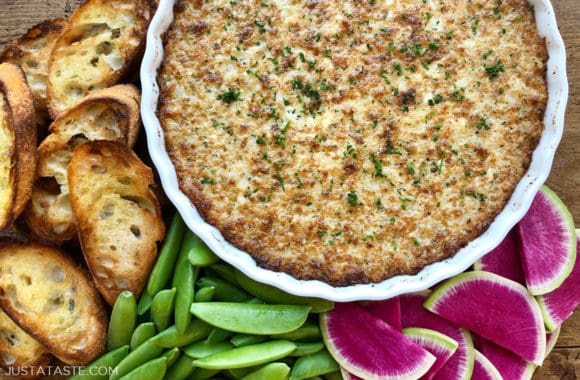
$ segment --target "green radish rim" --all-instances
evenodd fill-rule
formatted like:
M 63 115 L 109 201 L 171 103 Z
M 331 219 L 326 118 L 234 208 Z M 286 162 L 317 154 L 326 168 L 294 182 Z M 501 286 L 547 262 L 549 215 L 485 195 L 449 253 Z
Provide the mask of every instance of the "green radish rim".
M 459 345 L 457 341 L 453 339 L 448 336 L 437 331 L 431 329 L 414 327 L 409 327 L 402 330 L 403 335 L 410 337 L 416 337 L 429 339 L 430 341 L 434 342 L 450 351 L 455 352 Z
M 498 380 L 503 380 L 502 376 L 498 370 L 489 359 L 482 354 L 482 353 L 477 350 L 474 350 L 475 354 L 475 361 L 478 362 L 485 371 L 489 376 L 491 379 Z
M 558 331 L 561 323 L 553 319 L 553 315 L 545 304 L 543 296 L 535 296 L 541 311 L 545 326 L 548 332 L 554 333 L 557 329 Z M 580 229 L 574 229 L 575 237 L 574 241 L 575 246 L 574 255 L 574 260 L 570 262 L 572 270 L 575 264 L 575 260 L 578 260 L 577 253 L 577 238 L 580 233 Z
M 468 356 L 467 358 L 468 362 L 465 373 L 470 377 L 472 376 L 475 365 L 475 348 L 472 336 L 469 330 L 461 328 L 464 330 L 464 334 L 466 337 L 467 352 Z
M 542 316 L 547 332 L 554 332 L 560 327 L 558 322 L 553 319 L 551 314 L 546 306 L 542 297 L 541 296 L 537 296 L 535 297 L 541 311 Z
M 561 328 L 559 327 L 553 331 L 549 332 L 550 336 L 547 338 L 545 359 L 551 353 L 557 342 L 560 334 Z
M 571 273 L 577 256 L 577 248 L 576 231 L 572 214 L 558 195 L 546 185 L 543 185 L 540 190 L 553 205 L 561 217 L 562 225 L 569 234 L 563 236 L 563 242 L 565 237 L 567 238 L 568 254 L 566 260 L 566 265 L 562 267 L 562 271 L 557 277 L 550 279 L 543 285 L 528 287 L 529 292 L 534 296 L 548 293 L 559 287 Z
M 537 325 L 544 333 L 538 335 L 536 343 L 537 350 L 534 360 L 537 364 L 541 364 L 545 355 L 546 340 L 545 333 L 544 322 L 540 308 L 536 300 L 523 285 L 490 272 L 480 271 L 471 271 L 462 273 L 449 279 L 437 286 L 423 304 L 426 309 L 437 314 L 436 309 L 437 304 L 441 302 L 448 296 L 453 294 L 452 288 L 460 286 L 466 282 L 475 281 L 490 281 L 498 283 L 519 293 L 526 299 L 533 318 Z

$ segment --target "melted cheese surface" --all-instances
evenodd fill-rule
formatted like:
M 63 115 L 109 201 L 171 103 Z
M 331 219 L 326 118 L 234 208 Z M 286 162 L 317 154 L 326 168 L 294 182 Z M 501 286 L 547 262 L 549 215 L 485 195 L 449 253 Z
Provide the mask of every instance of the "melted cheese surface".
M 234 0 L 178 1 L 175 19 L 165 38 L 165 58 L 159 76 L 161 100 L 158 110 L 171 159 L 176 167 L 181 187 L 208 222 L 216 226 L 231 243 L 250 253 L 261 266 L 303 279 L 318 279 L 337 286 L 380 281 L 398 274 L 413 274 L 428 264 L 448 257 L 483 232 L 504 206 L 527 167 L 542 130 L 546 100 L 545 65 L 547 55 L 543 40 L 537 35 L 533 12 L 524 0 L 432 1 L 367 0 L 363 1 Z

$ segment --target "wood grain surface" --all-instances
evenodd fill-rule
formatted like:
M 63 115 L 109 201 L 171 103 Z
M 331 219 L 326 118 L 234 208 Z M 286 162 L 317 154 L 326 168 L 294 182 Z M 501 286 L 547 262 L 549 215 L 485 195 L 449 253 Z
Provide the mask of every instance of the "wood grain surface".
M 566 125 L 562 141 L 558 149 L 553 167 L 548 183 L 562 198 L 571 210 L 577 226 L 580 226 L 580 26 L 580 0 L 552 0 L 556 13 L 560 30 L 566 44 L 567 56 L 567 68 L 570 92 L 566 116 Z M 6 44 L 22 34 L 33 25 L 47 19 L 70 14 L 82 1 L 78 0 L 0 0 L 0 50 Z M 580 378 L 580 315 L 578 311 L 564 324 L 556 347 L 543 365 L 536 372 L 533 379 L 562 380 L 571 380 Z

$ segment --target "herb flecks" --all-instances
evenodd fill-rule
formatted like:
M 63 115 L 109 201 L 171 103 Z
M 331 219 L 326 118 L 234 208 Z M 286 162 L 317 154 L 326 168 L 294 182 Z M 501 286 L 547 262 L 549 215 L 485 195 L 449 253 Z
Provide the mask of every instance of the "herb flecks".
M 230 104 L 238 100 L 239 100 L 240 93 L 239 90 L 234 90 L 236 89 L 229 88 L 227 91 L 217 96 L 217 99 L 222 101 L 228 104 Z
M 485 202 L 486 200 L 486 196 L 483 194 L 479 192 L 472 191 L 470 190 L 471 191 L 466 191 L 465 194 L 468 195 L 481 202 Z
M 347 193 L 347 200 L 350 205 L 354 207 L 355 207 L 361 204 L 358 199 L 358 195 L 357 195 L 356 191 L 352 190 Z
M 311 108 L 316 110 L 320 108 L 322 102 L 321 99 L 320 93 L 315 89 L 313 85 L 309 83 L 305 83 L 299 78 L 295 78 L 291 80 L 292 88 L 300 91 L 301 94 L 311 99 Z
M 442 95 L 438 94 L 433 97 L 433 98 L 428 100 L 428 104 L 429 106 L 433 106 L 440 103 L 444 100 Z
M 214 185 L 218 182 L 213 178 L 203 178 L 200 180 L 201 184 L 209 184 Z
M 478 130 L 487 130 L 491 129 L 491 127 L 487 121 L 488 120 L 484 117 L 480 117 L 475 126 Z
M 504 66 L 501 60 L 497 60 L 494 64 L 486 66 L 484 66 L 486 72 L 489 79 L 492 80 L 496 78 L 503 72 L 504 72 Z
M 377 177 L 382 178 L 386 178 L 387 176 L 383 171 L 383 166 L 382 162 L 378 159 L 375 153 L 371 153 L 370 156 L 372 162 L 374 166 L 375 171 L 374 176 Z

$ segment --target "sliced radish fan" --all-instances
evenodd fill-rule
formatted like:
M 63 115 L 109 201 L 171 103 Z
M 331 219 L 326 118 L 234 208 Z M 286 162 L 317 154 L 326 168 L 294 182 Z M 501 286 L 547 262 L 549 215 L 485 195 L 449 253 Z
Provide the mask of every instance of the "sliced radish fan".
M 503 377 L 497 369 L 482 353 L 475 349 L 475 362 L 472 380 L 503 380 Z
M 407 328 L 403 330 L 403 334 L 412 341 L 422 347 L 435 356 L 436 360 L 427 373 L 421 378 L 425 380 L 430 380 L 452 356 L 458 348 L 458 342 L 445 335 L 433 330 L 421 328 Z
M 523 359 L 519 356 L 508 350 L 490 341 L 480 337 L 475 338 L 477 349 L 489 360 L 500 373 L 503 378 L 507 380 L 530 380 L 535 369 L 536 365 Z
M 418 378 L 425 374 L 435 361 L 435 357 L 427 351 L 410 340 L 383 321 L 375 317 L 355 303 L 340 303 L 335 305 L 334 309 L 322 315 L 320 319 L 323 339 L 330 353 L 339 364 L 350 373 L 365 379 L 385 379 Z
M 403 328 L 416 327 L 428 328 L 439 332 L 453 339 L 458 342 L 458 348 L 452 356 L 434 375 L 434 379 L 449 380 L 461 380 L 470 378 L 473 370 L 474 360 L 474 350 L 471 335 L 468 331 L 441 317 L 429 311 L 422 306 L 430 293 L 429 290 L 417 293 L 404 295 L 400 296 L 401 320 Z

